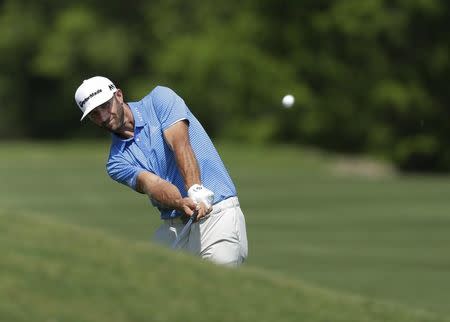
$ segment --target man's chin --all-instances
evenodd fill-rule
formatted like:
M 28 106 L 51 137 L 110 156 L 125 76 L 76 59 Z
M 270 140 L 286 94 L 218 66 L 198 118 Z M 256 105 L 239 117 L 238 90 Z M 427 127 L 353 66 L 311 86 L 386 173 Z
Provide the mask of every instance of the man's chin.
M 110 132 L 114 132 L 117 131 L 118 127 L 114 126 L 106 125 L 102 127 L 104 128 L 102 129 L 104 129 Z

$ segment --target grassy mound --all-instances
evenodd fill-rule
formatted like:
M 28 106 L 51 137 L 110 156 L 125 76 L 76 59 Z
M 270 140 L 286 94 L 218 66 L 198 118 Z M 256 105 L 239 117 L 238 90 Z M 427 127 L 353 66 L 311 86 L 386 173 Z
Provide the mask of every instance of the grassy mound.
M 404 308 L 332 292 L 310 286 L 298 280 L 292 280 L 267 272 L 247 267 L 232 269 L 219 267 L 181 253 L 177 253 L 149 244 L 116 238 L 105 233 L 59 222 L 48 217 L 6 213 L 0 213 L 0 251 L 2 255 L 0 271 L 0 321 L 77 321 L 109 321 L 234 321 L 409 321 L 443 321 L 427 313 L 409 311 Z

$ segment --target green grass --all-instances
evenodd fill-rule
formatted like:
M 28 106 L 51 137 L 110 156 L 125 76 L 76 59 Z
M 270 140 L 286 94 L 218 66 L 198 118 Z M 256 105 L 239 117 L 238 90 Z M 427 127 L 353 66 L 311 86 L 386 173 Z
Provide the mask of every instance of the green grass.
M 96 321 L 196 321 L 200 322 L 225 321 L 235 322 L 260 321 L 315 321 L 420 322 L 445 321 L 431 314 L 412 310 L 389 304 L 382 304 L 359 297 L 326 291 L 299 281 L 249 267 L 237 270 L 214 266 L 180 253 L 174 254 L 165 249 L 140 242 L 134 242 L 90 229 L 61 223 L 54 219 L 40 216 L 0 213 L 0 250 L 2 254 L 2 264 L 0 268 L 0 320 L 9 322 L 30 321 Z
M 287 283 L 306 281 L 316 286 L 407 306 L 413 309 L 432 311 L 442 316 L 449 316 L 448 299 L 450 295 L 450 258 L 447 253 L 450 242 L 450 177 L 435 177 L 403 176 L 372 178 L 336 175 L 331 169 L 335 158 L 324 154 L 287 147 L 254 147 L 223 144 L 218 148 L 237 186 L 242 207 L 247 219 L 250 256 L 245 270 L 262 269 L 286 279 Z M 0 210 L 7 214 L 21 214 L 53 218 L 58 221 L 101 230 L 107 234 L 131 243 L 147 241 L 159 223 L 158 215 L 144 196 L 114 182 L 107 177 L 104 164 L 108 153 L 108 144 L 70 143 L 63 142 L 54 144 L 0 143 Z

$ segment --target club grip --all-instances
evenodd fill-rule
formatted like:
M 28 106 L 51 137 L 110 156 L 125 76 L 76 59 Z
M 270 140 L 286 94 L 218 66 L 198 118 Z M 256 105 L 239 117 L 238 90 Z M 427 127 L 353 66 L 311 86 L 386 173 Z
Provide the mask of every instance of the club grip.
M 195 222 L 197 218 L 198 214 L 198 210 L 195 210 L 193 214 L 190 216 L 190 220 L 193 222 Z

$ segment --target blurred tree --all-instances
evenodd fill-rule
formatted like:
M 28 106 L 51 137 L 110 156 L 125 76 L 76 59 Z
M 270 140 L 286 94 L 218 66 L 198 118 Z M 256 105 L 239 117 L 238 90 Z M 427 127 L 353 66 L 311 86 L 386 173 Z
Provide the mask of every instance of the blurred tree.
M 178 92 L 214 136 L 255 142 L 278 141 L 317 145 L 323 148 L 354 153 L 371 153 L 392 159 L 404 170 L 450 171 L 450 136 L 447 82 L 450 74 L 448 25 L 450 20 L 450 3 L 440 0 L 345 0 L 291 1 L 257 0 L 217 2 L 169 0 L 137 1 L 128 6 L 117 0 L 110 0 L 107 4 L 91 0 L 68 1 L 42 0 L 31 2 L 23 0 L 5 0 L 0 3 L 0 106 L 3 116 L 0 120 L 1 137 L 44 138 L 93 137 L 105 134 L 87 123 L 80 126 L 78 122 L 80 115 L 73 100 L 73 92 L 83 79 L 95 75 L 107 75 L 124 90 L 128 100 L 138 100 L 158 84 L 170 86 Z M 297 103 L 290 109 L 281 108 L 281 97 L 288 93 L 294 94 Z
M 400 1 L 367 0 L 326 1 L 278 2 L 266 0 L 254 2 L 259 16 L 264 16 L 267 29 L 264 40 L 278 59 L 291 61 L 297 73 L 296 80 L 308 84 L 312 98 L 312 104 L 303 108 L 294 137 L 295 142 L 302 141 L 339 151 L 354 152 L 368 152 L 386 156 L 394 160 L 400 168 L 407 170 L 450 170 L 449 125 L 448 97 L 444 88 L 449 74 L 449 39 L 447 35 L 449 16 L 449 4 L 444 1 Z M 282 32 L 269 32 L 277 28 Z

